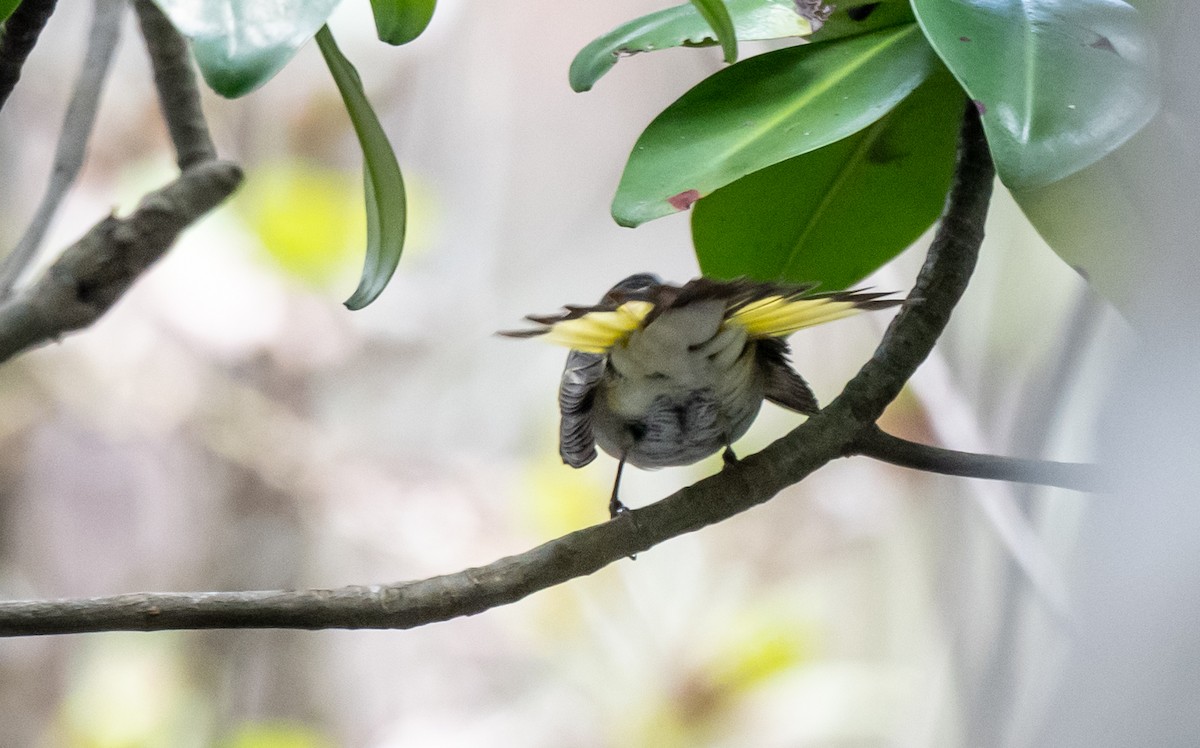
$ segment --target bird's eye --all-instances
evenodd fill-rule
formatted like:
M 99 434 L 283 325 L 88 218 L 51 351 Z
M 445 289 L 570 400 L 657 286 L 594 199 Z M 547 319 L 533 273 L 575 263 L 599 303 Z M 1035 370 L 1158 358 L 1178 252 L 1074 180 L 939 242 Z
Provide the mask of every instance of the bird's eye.
M 652 372 L 647 375 L 646 379 L 657 380 L 663 380 L 668 378 L 667 374 L 660 372 Z

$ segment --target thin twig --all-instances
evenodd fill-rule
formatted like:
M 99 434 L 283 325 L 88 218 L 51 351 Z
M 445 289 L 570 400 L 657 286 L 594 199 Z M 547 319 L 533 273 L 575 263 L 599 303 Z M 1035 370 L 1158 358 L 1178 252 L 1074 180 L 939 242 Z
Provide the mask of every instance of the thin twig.
M 124 0 L 96 0 L 88 44 L 79 76 L 64 117 L 48 185 L 32 221 L 19 242 L 0 264 L 0 303 L 8 298 L 21 274 L 33 259 L 63 198 L 79 174 L 86 154 L 87 143 L 94 124 L 101 92 L 119 39 Z
M 851 454 L 866 456 L 900 466 L 947 475 L 1059 487 L 1084 492 L 1098 492 L 1104 490 L 1105 482 L 1097 466 L 1084 463 L 1070 463 L 1006 457 L 964 452 L 911 442 L 871 427 L 863 430 L 850 446 Z
M 161 106 L 177 155 L 179 169 L 185 170 L 201 162 L 215 160 L 217 155 L 204 118 L 196 78 L 193 72 L 186 42 L 158 7 L 150 0 L 133 0 L 152 65 Z
M 834 403 L 767 448 L 656 503 L 549 542 L 523 554 L 502 559 L 487 566 L 420 581 L 383 586 L 285 592 L 235 592 L 184 594 L 138 594 L 85 600 L 0 602 L 0 635 L 43 635 L 108 630 L 147 630 L 213 628 L 407 628 L 475 613 L 522 599 L 536 591 L 585 575 L 678 535 L 694 531 L 756 506 L 846 452 L 858 432 L 875 419 L 936 342 L 975 262 L 993 179 L 990 158 L 976 111 L 972 107 L 965 118 L 954 181 L 941 224 L 913 294 L 925 301 L 907 303 L 871 360 Z
M 23 0 L 4 23 L 0 31 L 0 109 L 2 109 L 12 91 L 19 80 L 24 62 L 36 44 L 39 35 L 55 9 L 56 0 Z

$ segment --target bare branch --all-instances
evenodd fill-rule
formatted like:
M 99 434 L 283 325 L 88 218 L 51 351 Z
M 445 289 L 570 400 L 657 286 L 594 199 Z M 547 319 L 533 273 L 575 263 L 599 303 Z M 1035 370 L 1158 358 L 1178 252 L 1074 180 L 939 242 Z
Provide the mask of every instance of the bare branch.
M 863 430 L 850 446 L 851 454 L 861 455 L 904 467 L 947 475 L 1051 486 L 1086 492 L 1104 491 L 1105 482 L 1097 465 L 1082 463 L 1069 463 L 997 456 L 964 452 L 911 442 L 886 433 L 873 426 Z
M 214 161 L 192 168 L 165 187 L 146 196 L 132 215 L 125 218 L 106 217 L 66 251 L 43 277 L 0 307 L 0 363 L 27 348 L 52 340 L 65 333 L 90 325 L 112 306 L 144 270 L 163 255 L 183 229 L 228 197 L 241 181 L 241 171 L 235 164 Z
M 0 264 L 0 302 L 8 297 L 20 276 L 35 255 L 64 196 L 76 179 L 84 161 L 88 139 L 93 128 L 101 92 L 119 39 L 124 0 L 96 0 L 88 44 L 81 70 L 64 118 L 46 191 L 33 219 L 19 242 Z
M 137 13 L 153 68 L 161 106 L 177 155 L 179 169 L 185 170 L 199 163 L 217 159 L 215 146 L 211 140 L 200 103 L 199 91 L 191 65 L 186 42 L 158 7 L 150 0 L 134 0 L 134 8 Z
M 4 23 L 0 31 L 0 109 L 2 109 L 12 91 L 19 80 L 23 64 L 35 45 L 42 30 L 55 9 L 56 0 L 23 0 Z
M 957 174 L 929 258 L 921 272 L 913 296 L 924 300 L 907 302 L 872 359 L 833 404 L 766 449 L 656 503 L 552 541 L 520 555 L 504 558 L 487 566 L 420 581 L 383 586 L 285 592 L 241 592 L 185 594 L 138 594 L 86 600 L 0 602 L 0 635 L 43 635 L 108 630 L 148 630 L 229 627 L 348 628 L 407 628 L 479 612 L 516 601 L 539 590 L 594 571 L 668 539 L 710 525 L 760 504 L 830 461 L 844 455 L 860 430 L 874 420 L 933 346 L 975 263 L 993 180 L 990 158 L 976 112 L 967 110 L 957 161 Z

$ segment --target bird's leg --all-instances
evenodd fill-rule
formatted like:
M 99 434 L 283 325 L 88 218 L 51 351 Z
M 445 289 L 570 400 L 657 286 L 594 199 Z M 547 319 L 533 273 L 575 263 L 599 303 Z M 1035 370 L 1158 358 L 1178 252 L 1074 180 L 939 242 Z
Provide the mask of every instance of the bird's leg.
M 609 504 L 610 518 L 615 518 L 621 514 L 628 513 L 629 509 L 618 498 L 619 487 L 623 470 L 626 460 L 624 454 L 619 461 Z
M 733 451 L 731 446 L 727 445 L 722 455 L 724 465 L 727 467 L 738 463 L 739 459 Z

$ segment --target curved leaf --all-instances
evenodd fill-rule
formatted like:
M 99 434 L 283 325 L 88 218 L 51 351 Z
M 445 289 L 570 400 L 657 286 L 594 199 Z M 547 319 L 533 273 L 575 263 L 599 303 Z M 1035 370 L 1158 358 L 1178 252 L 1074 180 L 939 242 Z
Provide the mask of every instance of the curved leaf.
M 715 34 L 722 48 L 725 62 L 731 64 L 737 61 L 738 54 L 737 39 L 730 13 L 723 0 L 691 0 L 691 4 L 695 7 Z
M 1137 11 L 1121 0 L 911 0 L 916 16 L 931 44 L 978 105 L 1000 177 L 1009 188 L 1031 188 L 1057 181 L 1093 163 L 1128 139 L 1152 118 L 1159 105 L 1156 46 Z
M 653 13 L 626 23 L 585 46 L 572 61 L 569 72 L 570 86 L 577 92 L 587 91 L 624 56 L 679 46 L 706 46 L 716 43 L 713 29 L 693 4 L 689 3 Z M 763 40 L 807 35 L 813 31 L 813 23 L 799 11 L 795 0 L 729 0 L 725 4 L 738 40 Z
M 367 222 L 367 247 L 363 272 L 359 285 L 345 305 L 352 310 L 361 309 L 376 299 L 386 286 L 397 266 L 402 252 L 406 228 L 406 197 L 401 173 L 394 152 L 363 90 L 360 78 L 352 65 L 341 53 L 327 26 L 316 33 L 318 45 L 342 96 L 364 154 L 364 185 Z
M 936 220 L 945 198 L 952 172 L 956 135 L 966 97 L 952 77 L 943 68 L 877 122 L 847 138 L 748 175 L 699 201 L 692 216 L 693 241 L 703 275 L 720 278 L 749 277 L 761 280 L 820 283 L 823 290 L 843 289 L 857 282 L 900 253 Z
M 888 112 L 931 73 L 937 60 L 914 23 L 906 26 L 824 44 L 789 48 L 744 60 L 702 81 L 659 115 L 640 136 L 624 170 L 611 211 L 618 224 L 630 226 L 688 208 L 697 200 L 747 174 L 832 143 L 866 127 Z
M 402 45 L 415 39 L 426 29 L 432 18 L 435 8 L 436 0 L 371 0 L 371 4 L 378 36 L 380 40 L 393 45 Z
M 268 80 L 290 60 L 300 46 L 309 40 L 325 22 L 340 0 L 274 0 L 270 2 L 246 2 L 242 0 L 155 0 L 177 29 L 192 40 L 193 54 L 204 78 L 212 89 L 223 96 L 236 98 L 256 89 Z

